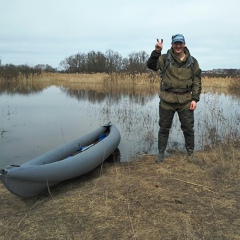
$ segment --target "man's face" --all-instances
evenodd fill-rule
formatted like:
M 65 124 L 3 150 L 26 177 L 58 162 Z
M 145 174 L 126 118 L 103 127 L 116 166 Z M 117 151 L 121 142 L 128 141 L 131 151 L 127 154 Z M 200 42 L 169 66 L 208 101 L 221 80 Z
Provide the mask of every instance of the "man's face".
M 172 43 L 172 47 L 174 51 L 175 55 L 176 53 L 177 55 L 182 53 L 185 46 L 185 43 L 181 42 L 174 42 L 176 43 Z

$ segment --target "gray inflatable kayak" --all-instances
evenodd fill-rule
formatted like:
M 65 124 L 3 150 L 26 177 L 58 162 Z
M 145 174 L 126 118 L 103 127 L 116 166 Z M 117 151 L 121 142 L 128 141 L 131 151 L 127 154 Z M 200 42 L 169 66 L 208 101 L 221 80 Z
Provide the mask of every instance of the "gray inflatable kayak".
M 117 148 L 120 142 L 121 137 L 119 131 L 115 125 L 108 125 L 100 127 L 86 135 L 67 143 L 52 150 L 21 165 L 12 165 L 0 170 L 0 179 L 5 186 L 11 193 L 24 198 L 32 197 L 66 180 L 80 176 L 92 170 L 98 166 L 110 156 Z

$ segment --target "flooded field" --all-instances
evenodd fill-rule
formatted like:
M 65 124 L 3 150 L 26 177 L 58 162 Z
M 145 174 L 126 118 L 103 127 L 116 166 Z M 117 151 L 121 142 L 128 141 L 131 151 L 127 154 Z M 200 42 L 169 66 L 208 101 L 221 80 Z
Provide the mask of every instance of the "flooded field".
M 120 161 L 128 161 L 137 154 L 157 154 L 158 116 L 158 107 L 159 101 L 157 85 L 139 88 L 132 86 L 122 86 L 115 84 L 73 84 L 69 86 L 55 85 L 51 84 L 46 86 L 30 85 L 18 86 L 14 85 L 2 87 L 0 91 L 0 169 L 10 164 L 21 164 L 57 146 L 85 134 L 110 121 L 118 127 L 122 138 L 119 148 Z M 208 146 L 216 145 L 220 141 L 229 138 L 238 138 L 240 134 L 239 124 L 240 120 L 240 97 L 226 94 L 220 91 L 216 92 L 204 90 L 195 115 L 196 150 L 200 150 Z M 184 141 L 177 115 L 175 115 L 168 145 L 168 153 L 174 154 L 173 150 L 184 150 Z

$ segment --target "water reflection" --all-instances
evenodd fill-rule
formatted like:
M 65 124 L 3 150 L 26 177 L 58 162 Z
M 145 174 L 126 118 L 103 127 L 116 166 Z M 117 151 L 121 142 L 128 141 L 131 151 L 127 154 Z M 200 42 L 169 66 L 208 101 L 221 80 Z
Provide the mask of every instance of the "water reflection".
M 24 80 L 10 79 L 12 80 L 1 81 L 0 79 L 0 95 L 5 93 L 10 95 L 13 94 L 20 94 L 24 95 L 37 93 L 40 92 L 49 86 L 47 83 L 41 82 L 36 82 L 31 79 Z
M 153 154 L 157 154 L 158 116 L 158 106 L 159 102 L 157 85 L 139 87 L 125 86 L 120 87 L 116 85 L 106 84 L 85 84 L 68 86 L 61 84 L 58 86 L 46 86 L 46 84 L 30 85 L 26 84 L 20 88 L 13 85 L 8 89 L 1 86 L 0 116 L 0 167 L 4 167 L 9 164 L 19 164 L 29 160 L 57 146 L 82 135 L 105 123 L 110 121 L 118 127 L 121 133 L 122 139 L 119 148 L 121 157 L 121 161 L 127 161 L 135 155 L 144 153 Z M 239 97 L 216 93 L 205 92 L 202 96 L 195 113 L 196 147 L 199 151 L 207 145 L 212 145 L 216 144 L 223 139 L 230 138 L 230 139 L 239 138 L 240 134 L 239 121 L 240 123 Z M 175 115 L 169 138 L 168 150 L 175 149 L 184 150 L 184 141 L 177 115 Z
M 140 100 L 144 105 L 145 97 L 149 98 L 149 100 L 154 98 L 154 94 L 156 94 L 158 90 L 155 85 L 154 87 L 150 88 L 131 89 L 117 86 L 116 85 L 111 87 L 112 83 L 105 86 L 107 87 L 102 88 L 102 84 L 99 85 L 94 85 L 93 84 L 92 89 L 87 89 L 83 87 L 85 86 L 75 86 L 75 88 L 63 87 L 62 85 L 61 90 L 64 92 L 69 96 L 73 97 L 80 101 L 83 100 L 87 100 L 92 103 L 99 103 L 104 101 L 107 99 L 113 103 L 113 104 L 119 102 L 123 97 L 128 96 L 130 101 L 135 101 L 133 102 L 139 103 Z

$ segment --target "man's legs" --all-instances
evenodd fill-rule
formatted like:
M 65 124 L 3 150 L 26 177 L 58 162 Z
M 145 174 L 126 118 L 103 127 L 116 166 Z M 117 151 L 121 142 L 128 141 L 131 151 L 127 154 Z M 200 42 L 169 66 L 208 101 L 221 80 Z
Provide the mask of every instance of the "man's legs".
M 162 162 L 164 158 L 164 152 L 166 148 L 168 140 L 170 130 L 172 125 L 172 121 L 174 116 L 175 111 L 170 109 L 166 109 L 161 106 L 161 102 L 160 101 L 159 108 L 159 124 L 160 128 L 158 134 L 158 149 L 159 153 L 156 162 Z

